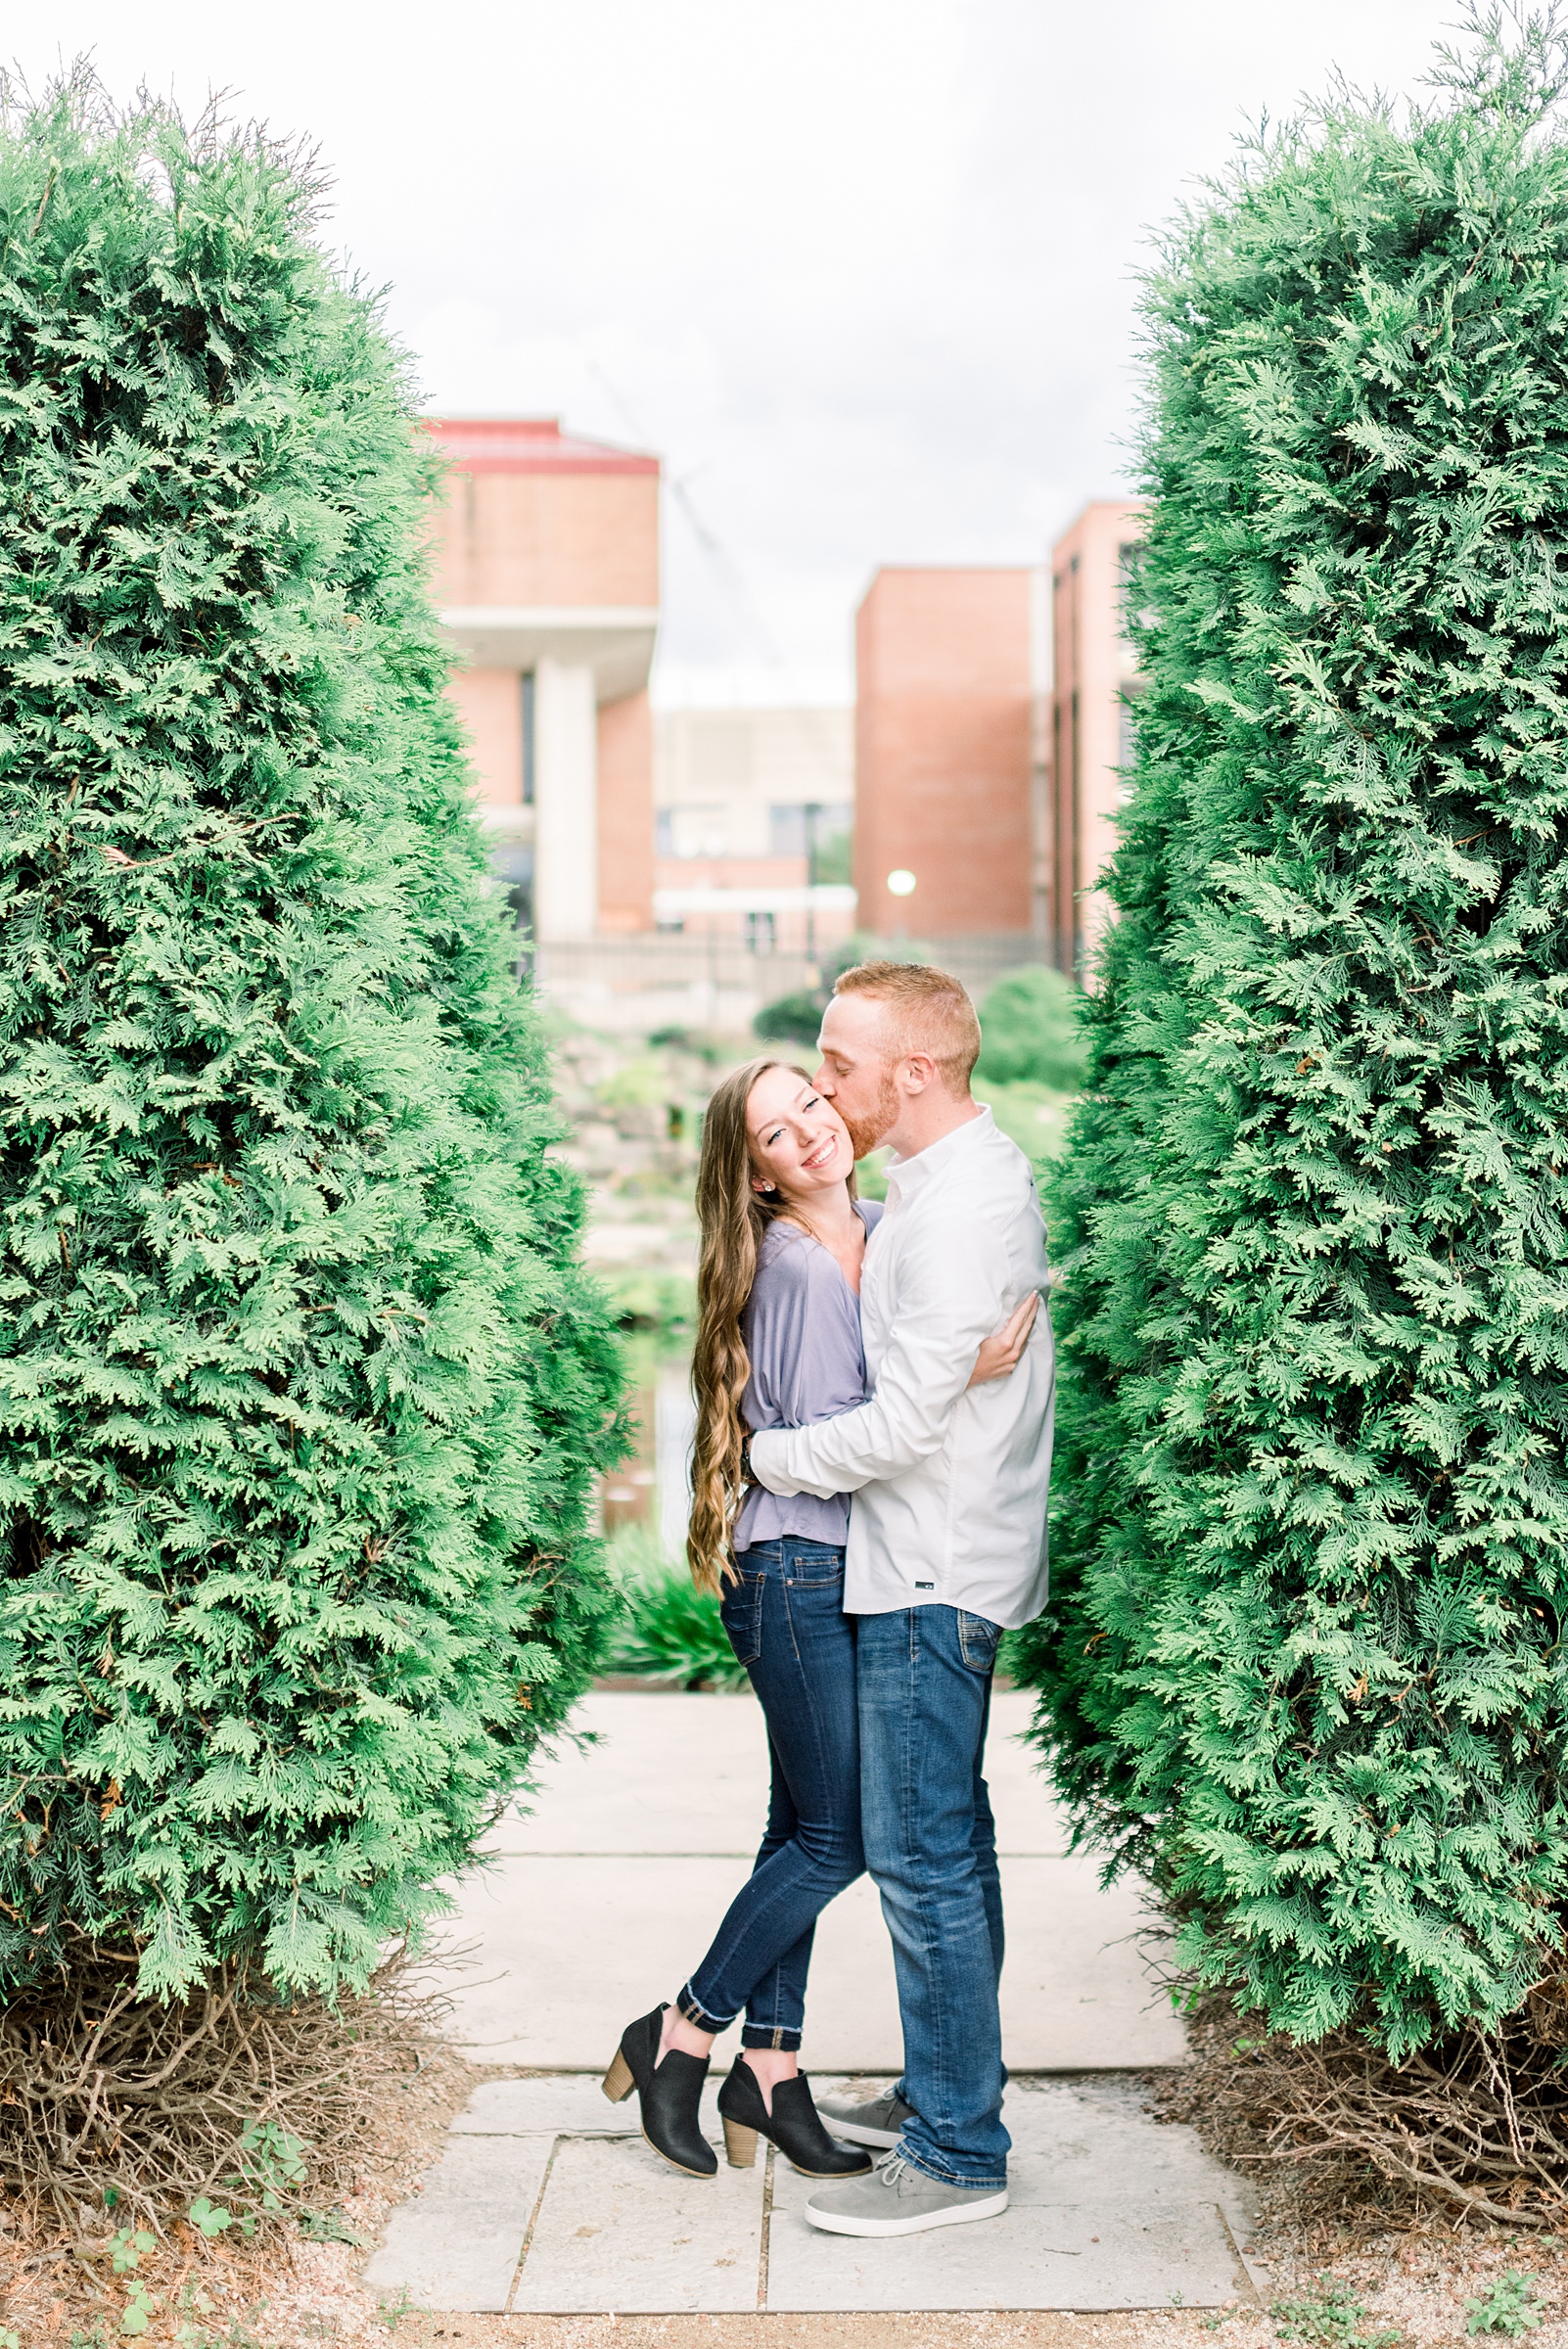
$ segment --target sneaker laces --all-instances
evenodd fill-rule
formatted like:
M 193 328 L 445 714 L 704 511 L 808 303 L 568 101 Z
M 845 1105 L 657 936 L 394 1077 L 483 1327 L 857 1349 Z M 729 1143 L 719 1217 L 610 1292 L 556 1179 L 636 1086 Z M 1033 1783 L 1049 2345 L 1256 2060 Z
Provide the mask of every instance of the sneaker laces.
M 911 2166 L 907 2158 L 901 2151 L 895 2149 L 877 2166 L 880 2182 L 889 2188 L 896 2188 L 904 2175 L 908 2172 Z

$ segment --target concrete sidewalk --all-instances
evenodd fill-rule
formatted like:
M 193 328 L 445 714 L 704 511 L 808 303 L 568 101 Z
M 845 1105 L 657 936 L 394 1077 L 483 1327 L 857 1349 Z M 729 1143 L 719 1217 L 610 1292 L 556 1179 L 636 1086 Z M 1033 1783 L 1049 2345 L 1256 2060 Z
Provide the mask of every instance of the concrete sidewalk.
M 1030 1700 L 1004 1693 L 995 1702 L 989 1771 L 998 1821 L 1010 1938 L 1002 2010 L 1012 2080 L 1003 2113 L 1014 2140 L 1008 2213 L 985 2224 L 879 2244 L 817 2233 L 800 2212 L 810 2185 L 776 2156 L 698 2182 L 670 2170 L 639 2138 L 635 2104 L 609 2106 L 597 2084 L 626 2021 L 676 1991 L 749 1866 L 766 1805 L 766 1759 L 761 1718 L 754 1698 L 604 1691 L 585 1702 L 577 1727 L 591 1741 L 566 1750 L 541 1773 L 536 1812 L 510 1816 L 491 1838 L 491 1865 L 459 1887 L 454 1942 L 471 1944 L 471 1962 L 437 1974 L 453 2003 L 453 2036 L 476 2060 L 542 2071 L 480 2086 L 418 2191 L 393 2214 L 366 2275 L 382 2294 L 438 2310 L 530 2313 L 1126 2309 L 1257 2300 L 1243 2247 L 1250 2214 L 1244 2187 L 1204 2153 L 1191 2130 L 1158 2126 L 1144 2110 L 1139 2084 L 1108 2075 L 1183 2059 L 1180 2029 L 1153 1975 L 1137 1888 L 1100 1892 L 1092 1863 L 1067 1856 L 1062 1821 L 1021 1740 Z M 820 2088 L 879 2089 L 899 2070 L 900 2045 L 891 1958 L 874 1894 L 862 1883 L 825 1912 L 812 1970 L 806 2056 Z M 714 2097 L 731 2050 L 720 2041 L 704 2111 L 707 2134 L 721 2142 Z
M 592 1743 L 566 1750 L 540 1772 L 535 1811 L 506 1819 L 489 1840 L 490 1865 L 458 1885 L 449 1943 L 473 1949 L 473 1964 L 442 1979 L 452 2002 L 452 2036 L 476 2061 L 575 2069 L 606 2065 L 626 2021 L 678 1992 L 751 1865 L 766 1814 L 767 1759 L 761 1713 L 754 1698 L 614 1690 L 589 1696 L 576 1722 Z M 1160 1949 L 1136 1884 L 1101 1891 L 1094 1860 L 1068 1855 L 1065 1824 L 1022 1739 L 1032 1701 L 1023 1691 L 996 1695 L 987 1767 L 998 1827 L 1009 1940 L 1002 1993 L 1004 2044 L 1013 2070 L 1089 2070 L 1170 2064 L 1185 2057 L 1181 2029 L 1150 1967 Z M 891 1952 L 874 1889 L 864 1878 L 823 1913 L 813 1956 L 805 2058 L 815 2070 L 898 2072 L 902 2052 Z M 739 2029 L 719 2041 L 714 2060 L 728 2060 Z
M 771 2153 L 750 2171 L 720 2167 L 714 2181 L 689 2180 L 664 2163 L 603 2099 L 595 2077 L 561 2075 L 487 2084 L 477 2092 L 419 2194 L 393 2213 L 366 2278 L 383 2295 L 446 2312 L 490 2311 L 535 2314 L 1070 2309 L 1084 2311 L 1257 2304 L 1261 2291 L 1244 2250 L 1251 2212 L 1244 2187 L 1204 2153 L 1188 2128 L 1158 2128 L 1145 2116 L 1136 2085 L 1111 2080 L 1012 2084 L 1003 2110 L 1013 2140 L 1007 2212 L 986 2223 L 881 2243 L 820 2234 L 801 2214 L 811 2184 Z M 704 2125 L 716 2145 L 721 2141 L 711 2081 Z M 881 2083 L 818 2081 L 824 2093 L 867 2091 Z

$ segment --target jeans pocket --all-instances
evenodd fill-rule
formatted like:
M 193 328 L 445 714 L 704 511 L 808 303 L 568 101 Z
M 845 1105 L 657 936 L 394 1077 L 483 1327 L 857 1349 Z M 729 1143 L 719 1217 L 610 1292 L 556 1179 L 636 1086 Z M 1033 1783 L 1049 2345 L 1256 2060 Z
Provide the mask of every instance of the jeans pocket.
M 765 1573 L 741 1570 L 739 1581 L 726 1587 L 720 1609 L 721 1620 L 738 1663 L 747 1668 L 759 1660 L 761 1648 Z
M 802 1548 L 787 1550 L 784 1563 L 784 1579 L 788 1587 L 825 1587 L 842 1584 L 845 1568 L 845 1551 L 841 1548 L 824 1544 L 812 1543 Z
M 979 1615 L 959 1609 L 957 1615 L 960 1650 L 964 1664 L 977 1673 L 989 1673 L 993 1670 L 1001 1631 L 998 1625 Z

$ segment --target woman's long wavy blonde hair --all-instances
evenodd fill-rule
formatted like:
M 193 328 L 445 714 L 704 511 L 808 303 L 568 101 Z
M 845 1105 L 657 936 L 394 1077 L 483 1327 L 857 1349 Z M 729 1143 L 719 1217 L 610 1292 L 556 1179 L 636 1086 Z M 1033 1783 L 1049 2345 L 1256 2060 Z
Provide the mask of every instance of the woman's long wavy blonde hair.
M 731 1074 L 716 1087 L 706 1112 L 696 1192 L 701 1233 L 698 1284 L 698 1321 L 692 1375 L 697 1410 L 687 1557 L 697 1588 L 720 1595 L 725 1582 L 735 1580 L 731 1530 L 742 1498 L 740 1405 L 751 1371 L 740 1320 L 755 1282 L 762 1238 L 770 1222 L 789 1212 L 782 1198 L 761 1196 L 752 1188 L 755 1173 L 745 1113 L 757 1080 L 773 1068 L 784 1067 L 809 1083 L 808 1072 L 795 1064 L 761 1056 Z

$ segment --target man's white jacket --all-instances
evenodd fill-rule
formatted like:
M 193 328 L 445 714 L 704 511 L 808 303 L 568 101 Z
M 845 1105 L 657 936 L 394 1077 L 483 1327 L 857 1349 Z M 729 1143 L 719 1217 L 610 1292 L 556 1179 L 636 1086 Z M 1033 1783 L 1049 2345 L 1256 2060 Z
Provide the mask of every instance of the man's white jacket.
M 861 1322 L 870 1395 L 859 1408 L 805 1428 L 760 1431 L 750 1443 L 754 1474 L 775 1495 L 853 1493 L 845 1590 L 845 1611 L 870 1615 L 933 1602 L 962 1608 L 1010 1629 L 1028 1622 L 1044 1606 L 1047 1575 L 1046 1519 L 1054 1406 L 1054 1349 L 1043 1304 L 1023 1358 L 1012 1375 L 968 1389 L 978 1348 L 1031 1292 L 1047 1288 L 1044 1231 L 1030 1163 L 985 1110 L 940 1141 L 887 1169 L 887 1209 L 868 1241 L 861 1282 Z

